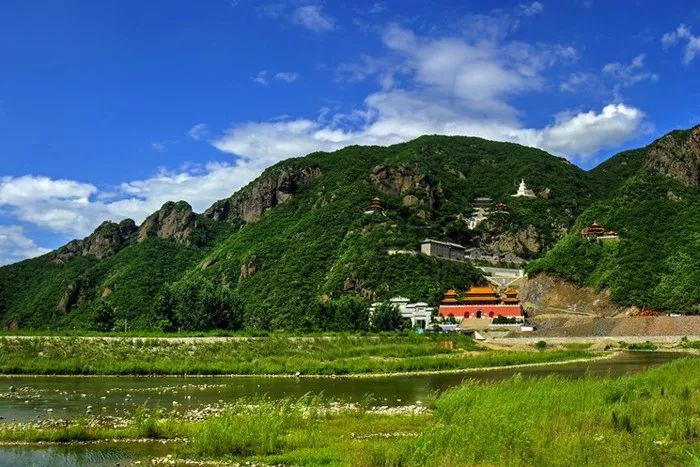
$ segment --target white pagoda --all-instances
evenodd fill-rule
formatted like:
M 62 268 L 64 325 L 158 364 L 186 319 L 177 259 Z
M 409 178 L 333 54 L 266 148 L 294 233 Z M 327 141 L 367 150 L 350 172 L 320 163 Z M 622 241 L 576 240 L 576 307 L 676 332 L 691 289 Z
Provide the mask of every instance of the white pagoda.
M 532 189 L 527 188 L 526 183 L 525 185 L 524 179 L 521 179 L 521 181 L 518 190 L 516 194 L 510 195 L 513 197 L 524 197 L 533 198 L 536 196 L 535 195 Z

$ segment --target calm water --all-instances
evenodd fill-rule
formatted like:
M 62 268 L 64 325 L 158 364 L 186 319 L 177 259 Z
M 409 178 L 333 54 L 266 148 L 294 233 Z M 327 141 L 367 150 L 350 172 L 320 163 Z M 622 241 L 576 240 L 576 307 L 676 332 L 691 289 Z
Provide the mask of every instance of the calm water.
M 617 376 L 640 371 L 681 357 L 685 354 L 657 352 L 623 352 L 610 359 L 598 361 L 524 368 L 471 372 L 463 374 L 449 374 L 376 378 L 337 377 L 333 378 L 195 377 L 0 377 L 0 422 L 37 420 L 54 418 L 71 419 L 85 415 L 89 410 L 96 415 L 127 415 L 139 406 L 174 408 L 180 412 L 223 402 L 231 402 L 242 397 L 258 397 L 266 394 L 269 398 L 298 397 L 307 393 L 322 394 L 331 399 L 347 402 L 357 402 L 371 395 L 377 405 L 398 406 L 422 403 L 433 394 L 458 384 L 467 378 L 488 381 L 503 379 L 520 372 L 525 378 L 540 377 L 554 374 L 575 379 L 587 374 L 598 376 Z M 163 445 L 115 446 L 98 446 L 23 448 L 0 448 L 0 465 L 113 465 L 144 456 L 151 456 L 164 449 Z

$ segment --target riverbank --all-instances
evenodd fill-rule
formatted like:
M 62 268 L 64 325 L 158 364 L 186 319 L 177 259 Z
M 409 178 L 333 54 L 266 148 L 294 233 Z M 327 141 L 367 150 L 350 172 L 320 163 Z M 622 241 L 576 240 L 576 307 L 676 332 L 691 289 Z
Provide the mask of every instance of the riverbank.
M 297 465 L 349 465 L 368 466 L 391 465 L 649 465 L 693 465 L 700 459 L 700 359 L 682 359 L 644 372 L 618 378 L 586 377 L 574 380 L 557 377 L 526 379 L 516 377 L 496 382 L 468 380 L 423 405 L 398 408 L 378 407 L 372 403 L 342 404 L 311 396 L 271 401 L 258 399 L 223 405 L 203 416 L 191 416 L 161 409 L 140 411 L 130 417 L 117 420 L 89 416 L 78 421 L 8 424 L 0 429 L 0 441 L 16 446 L 32 441 L 54 445 L 115 440 L 167 443 L 172 462 L 216 462 Z
M 541 364 L 590 358 L 600 355 L 578 346 L 551 348 L 538 344 L 515 350 L 489 350 L 465 336 L 430 335 L 382 336 L 297 337 L 237 338 L 188 338 L 184 341 L 163 339 L 76 337 L 0 337 L 0 374 L 13 375 L 247 375 L 328 376 L 386 374 L 414 374 L 419 372 L 459 371 L 463 370 L 531 364 Z

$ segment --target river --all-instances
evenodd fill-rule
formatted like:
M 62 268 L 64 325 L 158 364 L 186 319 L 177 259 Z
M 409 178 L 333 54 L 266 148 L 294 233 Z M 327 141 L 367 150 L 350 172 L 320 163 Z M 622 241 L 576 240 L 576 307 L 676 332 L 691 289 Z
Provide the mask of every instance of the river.
M 409 376 L 320 378 L 316 377 L 289 378 L 232 376 L 198 377 L 105 377 L 11 376 L 0 377 L 0 423 L 15 421 L 20 422 L 50 419 L 73 419 L 89 413 L 96 415 L 126 416 L 139 406 L 172 408 L 183 412 L 244 398 L 257 398 L 265 396 L 275 399 L 286 397 L 299 397 L 307 393 L 321 394 L 330 399 L 345 402 L 357 402 L 371 396 L 375 405 L 391 406 L 420 405 L 433 395 L 458 384 L 467 378 L 485 381 L 493 381 L 510 377 L 517 373 L 527 378 L 555 375 L 570 378 L 577 378 L 587 374 L 603 377 L 612 377 L 640 371 L 682 357 L 683 353 L 663 352 L 621 352 L 612 357 L 596 361 L 455 373 L 431 374 Z M 18 447 L 0 447 L 0 466 L 21 465 L 108 465 L 167 452 L 168 446 L 152 444 Z

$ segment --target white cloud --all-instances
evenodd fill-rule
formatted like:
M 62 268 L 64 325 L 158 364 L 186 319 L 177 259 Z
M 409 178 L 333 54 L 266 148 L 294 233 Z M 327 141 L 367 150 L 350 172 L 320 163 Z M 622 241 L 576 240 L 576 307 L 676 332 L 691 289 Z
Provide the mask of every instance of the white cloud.
M 295 72 L 278 72 L 271 77 L 278 81 L 283 81 L 289 83 L 296 81 L 299 77 L 299 73 Z M 261 70 L 254 76 L 250 78 L 254 82 L 265 86 L 269 84 L 270 78 L 268 70 Z
M 574 93 L 585 87 L 590 86 L 591 83 L 595 81 L 595 77 L 589 73 L 579 72 L 575 72 L 569 74 L 564 82 L 559 85 L 559 89 L 564 92 Z
M 296 9 L 293 14 L 293 21 L 307 29 L 316 32 L 325 32 L 333 30 L 335 26 L 334 20 L 330 17 L 323 14 L 319 5 L 306 5 Z
M 147 179 L 128 182 L 102 191 L 92 185 L 66 180 L 54 180 L 44 177 L 29 176 L 17 177 L 4 177 L 0 179 L 0 212 L 13 218 L 52 231 L 76 237 L 84 237 L 104 220 L 110 219 L 116 221 L 129 217 L 139 223 L 148 215 L 158 209 L 167 201 L 185 199 L 199 212 L 210 206 L 213 201 L 226 197 L 250 181 L 264 169 L 264 164 L 241 159 L 236 164 L 220 163 L 211 163 L 203 167 L 195 167 L 188 171 L 174 172 L 162 171 Z
M 263 85 L 267 85 L 268 83 L 268 78 L 267 74 L 268 74 L 267 70 L 260 70 L 257 75 L 250 78 L 253 82 Z
M 535 1 L 530 4 L 521 4 L 520 7 L 522 14 L 526 16 L 533 16 L 541 13 L 544 8 L 543 4 L 538 1 Z
M 156 141 L 151 143 L 151 147 L 154 151 L 161 152 L 165 152 L 167 149 L 168 142 L 166 141 Z
M 295 72 L 279 72 L 275 74 L 275 79 L 279 80 L 280 81 L 284 81 L 290 83 L 296 81 L 299 77 L 299 73 Z
M 198 123 L 188 130 L 188 134 L 193 140 L 198 141 L 202 140 L 202 139 L 207 137 L 209 130 L 207 125 L 203 123 Z
M 40 255 L 48 252 L 49 250 L 36 245 L 34 241 L 25 236 L 24 231 L 21 226 L 13 225 L 0 225 L 0 266 Z
M 602 149 L 616 146 L 637 135 L 641 128 L 644 116 L 643 112 L 638 109 L 621 104 L 604 106 L 601 112 L 590 111 L 573 114 L 563 114 L 558 116 L 554 124 L 545 128 L 541 133 L 541 143 L 537 145 L 557 154 L 579 154 L 585 156 L 591 155 Z
M 683 24 L 680 24 L 675 31 L 669 32 L 663 35 L 661 42 L 665 47 L 669 47 L 679 42 L 685 41 L 683 62 L 686 66 L 695 59 L 700 53 L 700 36 L 693 35 L 690 29 Z
M 626 87 L 631 86 L 641 81 L 648 80 L 654 81 L 658 80 L 658 75 L 650 72 L 646 69 L 644 64 L 645 58 L 645 54 L 640 54 L 634 58 L 629 64 L 625 64 L 617 62 L 607 64 L 602 68 L 602 72 L 615 80 L 622 86 Z
M 326 108 L 319 118 L 290 118 L 282 121 L 252 122 L 236 124 L 213 142 L 214 146 L 223 151 L 270 164 L 287 157 L 302 155 L 315 150 L 332 150 L 351 144 L 367 144 L 386 145 L 404 141 L 426 134 L 470 135 L 534 146 L 584 162 L 599 150 L 617 145 L 637 135 L 645 117 L 641 110 L 621 103 L 605 106 L 600 110 L 559 114 L 548 127 L 528 128 L 519 121 L 519 113 L 510 102 L 510 97 L 540 90 L 545 80 L 541 73 L 561 61 L 569 61 L 576 52 L 569 47 L 557 45 L 553 46 L 494 41 L 472 41 L 462 37 L 425 38 L 417 35 L 412 31 L 394 24 L 384 29 L 382 39 L 389 53 L 385 69 L 377 60 L 364 60 L 372 69 L 366 73 L 346 66 L 353 79 L 364 79 L 372 73 L 383 77 L 381 89 L 367 96 L 361 106 L 348 113 L 330 113 Z M 640 71 L 633 61 L 631 71 Z

